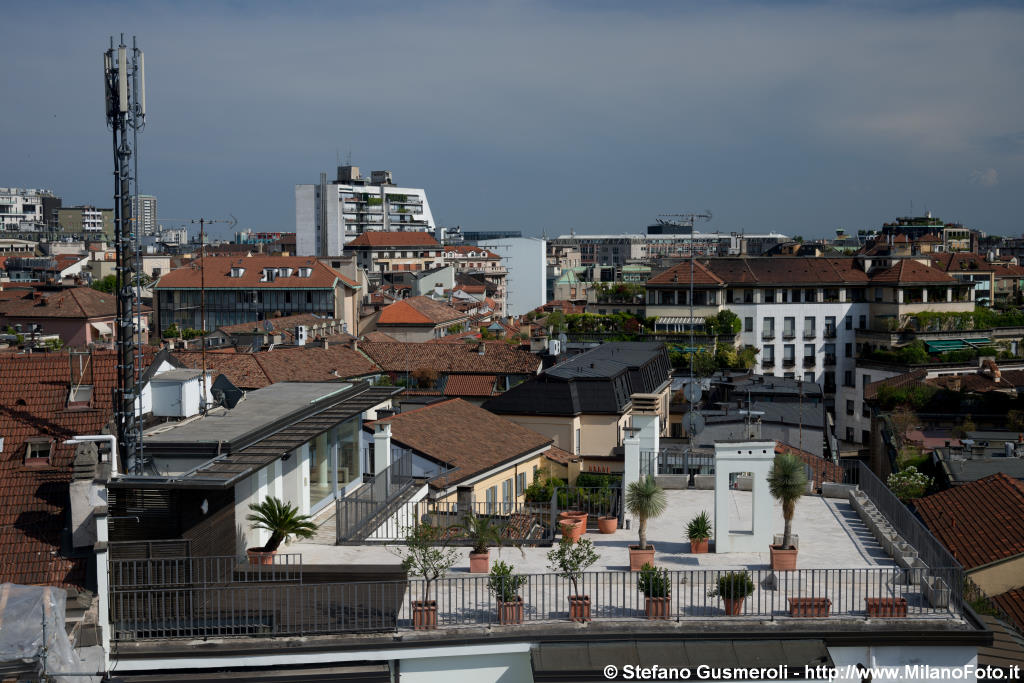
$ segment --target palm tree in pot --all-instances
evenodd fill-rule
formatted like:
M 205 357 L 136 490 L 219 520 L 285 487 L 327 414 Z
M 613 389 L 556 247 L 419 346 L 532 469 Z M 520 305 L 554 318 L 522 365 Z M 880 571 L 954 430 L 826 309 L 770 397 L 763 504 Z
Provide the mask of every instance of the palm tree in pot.
M 792 545 L 792 522 L 796 504 L 808 488 L 805 464 L 795 455 L 785 453 L 776 455 L 768 477 L 769 490 L 772 496 L 781 503 L 784 520 L 784 532 L 781 546 L 770 545 L 771 565 L 772 570 L 796 570 L 797 548 Z
M 523 623 L 523 601 L 519 593 L 519 589 L 528 582 L 528 577 L 521 575 L 515 574 L 511 565 L 499 560 L 491 569 L 488 581 L 488 589 L 492 591 L 497 598 L 498 606 L 499 623 L 503 625 Z
M 660 516 L 667 507 L 667 497 L 664 490 L 657 485 L 652 475 L 648 475 L 643 480 L 631 482 L 628 486 L 625 501 L 626 507 L 630 514 L 637 518 L 639 546 L 629 546 L 630 560 L 630 571 L 638 571 L 647 563 L 653 563 L 655 551 L 654 546 L 647 543 L 647 521 Z
M 691 549 L 691 553 L 697 554 L 702 553 L 707 553 L 709 549 L 709 539 L 711 535 L 712 527 L 710 517 L 706 511 L 703 511 L 691 519 L 687 526 L 687 535 L 690 542 Z
M 570 605 L 569 616 L 571 621 L 590 621 L 590 595 L 579 595 L 579 581 L 582 577 L 584 572 L 599 559 L 590 539 L 582 538 L 577 543 L 568 538 L 563 537 L 558 546 L 548 552 L 547 557 L 550 567 L 559 577 L 568 579 L 572 587 L 572 593 L 568 596 Z
M 489 548 L 503 545 L 502 533 L 503 527 L 493 522 L 492 518 L 485 516 L 480 516 L 472 513 L 467 516 L 464 524 L 458 527 L 473 543 L 469 558 L 471 573 L 489 573 Z
M 281 544 L 289 541 L 294 538 L 308 539 L 313 537 L 317 528 L 309 516 L 300 514 L 298 508 L 289 503 L 285 503 L 274 497 L 269 497 L 262 502 L 248 505 L 252 512 L 245 518 L 250 522 L 253 529 L 262 529 L 270 532 L 270 537 L 263 547 L 247 548 L 247 554 L 250 562 L 254 564 L 273 564 L 273 558 Z

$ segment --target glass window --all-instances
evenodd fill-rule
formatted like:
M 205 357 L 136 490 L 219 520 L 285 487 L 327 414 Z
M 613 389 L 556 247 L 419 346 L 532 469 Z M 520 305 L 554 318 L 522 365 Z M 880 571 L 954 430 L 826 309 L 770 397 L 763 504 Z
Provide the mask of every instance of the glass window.
M 516 479 L 516 495 L 519 496 L 523 495 L 527 485 L 526 482 L 526 473 L 522 472 L 517 474 Z
M 784 336 L 790 338 L 795 336 L 795 317 L 784 317 Z
M 815 354 L 815 344 L 804 344 L 804 358 L 814 358 Z
M 774 318 L 770 317 L 765 317 L 767 318 L 763 318 L 763 337 L 769 339 L 774 338 Z
M 312 440 L 309 444 L 310 455 L 309 459 L 310 467 L 310 507 L 333 495 L 333 484 L 330 469 L 330 456 L 326 432 L 322 433 Z
M 858 321 L 858 330 L 866 330 L 866 315 L 860 315 Z
M 845 343 L 845 358 L 853 358 L 853 343 Z
M 853 319 L 852 315 L 847 315 L 844 319 L 845 329 L 849 331 L 853 329 Z
M 763 290 L 764 294 L 764 303 L 775 303 L 775 288 L 767 288 Z
M 753 332 L 753 317 L 744 317 L 744 332 Z
M 807 382 L 812 383 L 815 381 L 815 377 L 814 372 L 805 372 L 804 375 L 804 381 Z
M 846 411 L 847 415 L 855 415 L 855 402 L 852 400 L 846 400 Z
M 789 361 L 793 361 L 795 358 L 795 345 L 791 344 L 785 344 L 784 347 L 784 360 Z
M 337 480 L 340 489 L 361 475 L 359 463 L 360 429 L 359 418 L 352 418 L 340 424 L 330 432 L 337 447 L 338 460 L 337 465 Z
M 763 348 L 763 359 L 766 361 L 774 361 L 774 345 L 768 345 Z
M 513 501 L 513 478 L 508 478 L 502 482 L 502 502 L 508 503 Z
M 814 337 L 816 334 L 816 326 L 814 317 L 805 317 L 804 332 L 804 337 Z

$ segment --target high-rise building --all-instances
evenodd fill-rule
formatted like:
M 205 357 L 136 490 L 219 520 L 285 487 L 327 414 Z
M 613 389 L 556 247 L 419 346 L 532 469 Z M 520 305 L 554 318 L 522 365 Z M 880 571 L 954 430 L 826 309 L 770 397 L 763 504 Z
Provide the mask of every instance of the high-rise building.
M 373 171 L 369 179 L 361 176 L 358 166 L 339 166 L 336 181 L 327 182 L 326 173 L 321 173 L 319 184 L 296 184 L 295 192 L 297 251 L 299 255 L 339 256 L 346 244 L 365 232 L 378 231 L 434 231 L 436 227 L 423 189 L 399 187 L 394 185 L 390 171 Z
M 133 197 L 133 215 L 136 219 L 139 235 L 146 236 L 154 235 L 159 232 L 159 227 L 157 223 L 157 198 L 152 195 L 137 195 Z

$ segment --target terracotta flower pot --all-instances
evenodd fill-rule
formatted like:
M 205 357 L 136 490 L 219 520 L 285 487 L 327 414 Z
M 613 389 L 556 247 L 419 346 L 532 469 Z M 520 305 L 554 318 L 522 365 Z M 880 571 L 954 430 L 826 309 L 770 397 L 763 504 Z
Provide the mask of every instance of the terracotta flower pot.
M 248 548 L 246 552 L 249 563 L 255 565 L 272 565 L 276 551 L 266 551 L 259 547 L 254 548 Z
M 865 598 L 867 615 L 868 617 L 883 618 L 903 618 L 907 616 L 907 599 L 902 598 Z
M 709 538 L 705 538 L 700 540 L 690 539 L 690 552 L 694 554 L 704 554 L 709 552 Z
M 591 605 L 589 596 L 582 596 L 577 595 L 573 596 L 569 596 L 569 617 L 572 622 L 589 622 L 591 619 Z
M 489 550 L 482 553 L 469 552 L 470 570 L 471 573 L 489 573 Z
M 563 537 L 568 537 L 573 543 L 579 540 L 583 534 L 584 530 L 583 524 L 580 520 L 567 519 L 560 524 Z
M 796 569 L 798 551 L 796 548 L 782 549 L 780 546 L 770 545 L 770 555 L 771 569 L 774 571 L 790 571 Z
M 588 513 L 582 511 L 581 513 L 572 517 L 572 518 L 581 523 L 582 534 L 585 534 L 587 530 Z
M 648 543 L 646 550 L 641 550 L 639 546 L 629 545 L 629 553 L 630 571 L 640 571 L 645 563 L 649 563 L 654 564 L 655 550 L 654 545 Z
M 434 599 L 429 601 L 413 601 L 413 624 L 414 630 L 429 630 L 437 628 L 437 603 Z
M 671 596 L 665 596 L 663 597 L 645 597 L 645 611 L 648 620 L 664 620 L 670 618 L 671 606 Z
M 574 509 L 570 509 L 568 510 L 564 510 L 559 512 L 558 518 L 560 522 L 564 521 L 571 518 L 575 518 L 585 514 L 582 510 Z
M 726 598 L 722 597 L 726 615 L 731 616 L 739 616 L 742 612 L 745 598 Z
M 521 596 L 517 596 L 516 601 L 507 602 L 498 600 L 498 609 L 499 623 L 502 625 L 519 624 L 523 623 L 523 601 Z
M 802 597 L 800 598 L 789 598 L 790 614 L 791 617 L 828 617 L 830 613 L 831 603 L 830 599 L 822 597 Z
M 602 516 L 598 518 L 598 529 L 601 534 L 612 534 L 617 530 L 618 518 L 614 516 Z

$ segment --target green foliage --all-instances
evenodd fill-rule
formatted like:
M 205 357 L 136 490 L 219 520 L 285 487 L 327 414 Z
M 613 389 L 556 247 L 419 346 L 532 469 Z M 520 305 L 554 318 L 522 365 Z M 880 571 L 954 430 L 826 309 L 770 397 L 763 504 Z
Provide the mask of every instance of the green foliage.
M 647 549 L 646 529 L 648 520 L 660 516 L 665 510 L 667 506 L 667 497 L 665 492 L 655 481 L 653 475 L 648 475 L 645 479 L 632 482 L 628 485 L 625 498 L 625 505 L 630 514 L 638 518 L 638 528 L 639 546 L 642 551 Z
M 737 366 L 735 367 L 748 370 L 754 367 L 759 350 L 757 347 L 748 345 L 741 348 L 737 354 Z
M 382 374 L 378 376 L 375 382 L 375 386 L 393 386 L 393 382 L 390 376 L 382 373 Z
M 890 474 L 887 480 L 887 484 L 900 501 L 907 502 L 922 497 L 933 482 L 932 478 L 918 471 L 916 467 L 912 465 L 900 471 Z
M 795 511 L 795 506 L 800 498 L 807 490 L 807 478 L 805 464 L 801 459 L 790 453 L 777 454 L 768 475 L 769 493 L 782 504 L 783 517 L 785 522 L 783 540 L 781 545 L 783 549 L 791 548 L 792 522 Z
M 205 331 L 192 328 L 183 328 L 181 331 L 181 338 L 185 340 L 189 340 L 197 338 L 204 335 Z
M 965 438 L 969 432 L 977 431 L 977 426 L 973 420 L 971 415 L 967 414 L 964 419 L 959 425 L 955 425 L 951 431 L 951 435 L 955 438 Z
M 721 597 L 725 599 L 735 600 L 747 597 L 753 593 L 755 589 L 755 585 L 750 575 L 747 571 L 737 571 L 723 574 L 718 577 L 716 585 L 713 589 L 708 592 L 708 597 Z
M 546 503 L 550 502 L 554 493 L 556 488 L 566 487 L 566 482 L 557 477 L 548 476 L 538 473 L 538 475 L 525 490 L 524 495 L 527 502 L 540 503 Z
M 627 283 L 623 282 L 609 283 L 602 283 L 600 282 L 595 284 L 594 288 L 597 293 L 597 300 L 602 303 L 606 302 L 615 303 L 637 303 L 642 302 L 645 291 L 644 285 L 637 283 Z
M 464 326 L 460 324 L 456 324 L 448 328 L 448 334 L 456 334 L 460 333 L 464 331 Z
M 90 288 L 107 293 L 114 293 L 116 286 L 116 275 L 111 274 L 93 282 Z
M 660 569 L 655 567 L 649 562 L 643 565 L 637 578 L 637 589 L 644 594 L 645 597 L 652 598 L 668 597 L 671 593 L 671 580 L 667 569 Z
M 456 527 L 473 541 L 472 552 L 479 554 L 488 552 L 489 547 L 502 546 L 502 527 L 497 524 L 490 517 L 471 514 L 465 518 L 465 523 Z
M 383 202 L 382 197 L 370 197 L 366 199 L 366 204 L 369 206 L 381 206 Z
M 552 328 L 555 333 L 564 332 L 566 329 L 566 317 L 561 311 L 555 311 L 548 314 L 544 322 L 546 328 Z
M 178 338 L 180 333 L 176 324 L 173 323 L 167 327 L 162 334 L 163 339 L 174 339 Z
M 919 467 L 923 465 L 929 461 L 930 457 L 928 453 L 924 452 L 916 446 L 909 445 L 903 447 L 900 451 L 896 461 L 897 467 L 903 469 L 910 466 Z
M 404 545 L 398 547 L 395 552 L 402 557 L 402 566 L 405 571 L 424 577 L 423 601 L 430 600 L 430 591 L 432 583 L 439 578 L 443 578 L 459 558 L 459 553 L 447 545 L 447 541 L 440 529 L 428 524 L 418 524 L 407 531 Z
M 739 317 L 734 313 L 727 309 L 723 309 L 714 316 L 705 318 L 705 331 L 707 335 L 715 336 L 726 335 L 734 335 L 739 333 L 742 328 L 742 323 Z
M 706 377 L 712 375 L 719 367 L 715 356 L 709 350 L 703 349 L 699 349 L 692 353 L 682 350 L 671 350 L 669 354 L 671 363 L 675 368 L 688 369 L 690 365 L 690 359 L 692 354 L 693 360 L 694 374 L 701 377 Z
M 45 347 L 51 350 L 57 350 L 63 347 L 63 341 L 58 338 L 52 338 L 45 341 Z
M 702 541 L 711 537 L 712 529 L 711 519 L 706 511 L 703 511 L 691 519 L 687 526 L 687 537 L 692 541 Z
M 490 340 L 495 339 L 495 334 L 489 330 L 486 326 L 479 327 L 480 339 L 486 340 Z
M 1010 430 L 1017 431 L 1024 431 L 1024 411 L 1018 410 L 1011 410 L 1007 412 L 1007 426 Z
M 891 349 L 878 349 L 865 351 L 861 354 L 863 358 L 887 362 L 902 364 L 915 364 L 926 363 L 930 359 L 925 342 L 916 340 L 911 343 L 902 347 Z
M 285 503 L 275 497 L 269 497 L 262 502 L 250 504 L 249 509 L 253 512 L 245 518 L 250 522 L 253 529 L 263 529 L 270 532 L 271 536 L 262 550 L 268 552 L 276 551 L 282 542 L 287 542 L 294 538 L 308 539 L 313 536 L 317 528 L 310 517 L 299 513 L 298 509 L 290 503 Z
M 588 472 L 581 472 L 577 477 L 574 487 L 581 488 L 597 488 L 617 484 L 621 479 L 621 475 L 615 474 L 594 473 Z
M 938 392 L 937 388 L 930 385 L 919 385 L 908 387 L 894 387 L 884 386 L 879 388 L 877 392 L 877 400 L 881 408 L 887 411 L 902 407 L 914 410 L 921 410 L 929 404 Z
M 492 565 L 488 580 L 488 589 L 492 591 L 498 600 L 504 602 L 512 602 L 517 601 L 519 589 L 528 582 L 528 577 L 521 575 L 515 574 L 511 565 L 499 560 Z
M 547 557 L 550 569 L 560 577 L 568 580 L 572 586 L 572 595 L 579 595 L 578 583 L 583 573 L 599 559 L 592 542 L 589 538 L 584 537 L 575 542 L 572 541 L 571 537 L 563 536 L 558 546 L 548 552 Z

